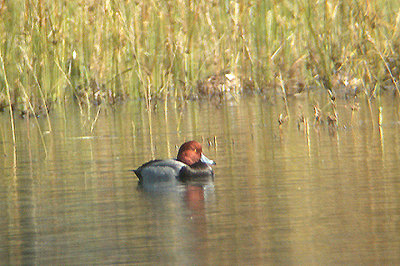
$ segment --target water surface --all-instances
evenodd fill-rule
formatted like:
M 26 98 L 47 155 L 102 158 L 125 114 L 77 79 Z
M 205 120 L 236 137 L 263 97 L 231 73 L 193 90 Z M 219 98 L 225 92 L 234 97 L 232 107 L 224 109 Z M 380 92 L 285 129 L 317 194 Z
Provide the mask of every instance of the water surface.
M 345 264 L 396 264 L 400 262 L 400 157 L 399 101 L 389 97 L 370 102 L 359 100 L 360 109 L 352 112 L 350 106 L 353 102 L 338 102 L 339 124 L 337 128 L 314 124 L 312 103 L 302 99 L 289 101 L 290 119 L 279 127 L 277 117 L 287 109 L 279 99 L 266 100 L 261 97 L 247 97 L 217 104 L 211 101 L 180 103 L 158 103 L 148 114 L 144 103 L 135 101 L 126 103 L 115 109 L 107 108 L 89 110 L 82 115 L 78 107 L 57 108 L 50 116 L 51 132 L 47 119 L 23 119 L 16 117 L 16 147 L 12 145 L 9 117 L 5 112 L 1 117 L 0 239 L 0 261 L 6 264 L 93 264 L 128 263 L 193 265 L 238 264 L 285 264 L 308 265 Z M 151 159 L 175 157 L 180 144 L 189 139 L 195 139 L 203 143 L 205 155 L 216 161 L 214 183 L 203 186 L 183 185 L 172 191 L 149 191 L 138 188 L 137 179 L 130 170 Z M 309 124 L 298 122 L 301 113 Z

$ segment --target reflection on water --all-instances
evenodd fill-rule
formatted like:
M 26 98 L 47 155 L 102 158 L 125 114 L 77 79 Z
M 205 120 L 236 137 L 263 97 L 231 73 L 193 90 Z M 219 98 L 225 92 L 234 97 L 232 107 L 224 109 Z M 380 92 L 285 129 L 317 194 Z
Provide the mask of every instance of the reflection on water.
M 0 118 L 1 167 L 0 192 L 0 260 L 6 264 L 28 264 L 161 263 L 187 265 L 193 264 L 395 264 L 400 262 L 400 187 L 398 177 L 400 165 L 399 102 L 390 98 L 381 98 L 381 108 L 377 108 L 378 102 L 370 103 L 360 100 L 360 110 L 354 111 L 345 103 L 338 104 L 339 124 L 337 129 L 314 125 L 312 104 L 294 100 L 289 101 L 290 120 L 279 128 L 277 119 L 286 108 L 277 101 L 272 103 L 256 97 L 250 97 L 236 102 L 228 102 L 216 107 L 210 102 L 191 102 L 187 104 L 158 104 L 149 115 L 140 101 L 122 105 L 118 110 L 104 109 L 96 119 L 97 110 L 83 116 L 73 107 L 57 110 L 51 116 L 52 132 L 48 133 L 48 125 L 44 118 L 39 121 L 16 119 L 17 145 L 13 148 L 8 116 L 4 113 Z M 144 190 L 139 187 L 135 176 L 130 170 L 151 159 L 175 157 L 180 144 L 189 139 L 202 140 L 206 156 L 216 161 L 214 183 L 202 184 L 182 184 L 171 190 Z M 309 128 L 298 123 L 300 113 L 306 118 Z

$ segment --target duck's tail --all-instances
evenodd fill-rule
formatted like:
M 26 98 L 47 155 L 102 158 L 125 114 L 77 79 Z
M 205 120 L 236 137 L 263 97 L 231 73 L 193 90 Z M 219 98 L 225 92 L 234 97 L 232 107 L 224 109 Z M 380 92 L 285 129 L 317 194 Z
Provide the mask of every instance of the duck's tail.
M 133 170 L 128 170 L 134 172 L 138 178 L 139 179 L 139 183 L 142 179 L 142 178 L 140 174 L 140 170 L 139 172 L 138 169 L 131 169 Z

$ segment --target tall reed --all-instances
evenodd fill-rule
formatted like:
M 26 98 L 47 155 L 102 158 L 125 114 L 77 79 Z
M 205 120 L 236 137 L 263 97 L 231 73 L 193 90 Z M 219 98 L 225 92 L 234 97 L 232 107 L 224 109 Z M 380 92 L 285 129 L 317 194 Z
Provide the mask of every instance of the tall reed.
M 80 104 L 116 103 L 127 97 L 142 97 L 148 100 L 159 97 L 186 97 L 196 92 L 196 82 L 208 76 L 228 69 L 242 81 L 249 80 L 247 89 L 268 92 L 280 87 L 280 79 L 284 80 L 288 89 L 297 82 L 304 83 L 307 87 L 333 90 L 351 80 L 360 80 L 365 90 L 377 94 L 376 88 L 393 88 L 399 78 L 400 16 L 400 2 L 396 0 L 379 1 L 357 0 L 291 1 L 287 0 L 277 1 L 264 0 L 258 1 L 205 1 L 175 0 L 153 1 L 97 1 L 93 0 L 77 1 L 12 0 L 2 2 L 0 9 L 0 49 L 4 59 L 4 73 L 0 73 L 1 99 L 5 99 L 5 77 L 8 77 L 12 104 L 20 110 L 29 109 L 27 103 L 31 102 L 35 108 L 47 110 L 51 102 L 77 99 Z M 1 100 L 2 107 L 8 105 L 7 101 Z M 239 93 L 243 86 L 234 89 Z

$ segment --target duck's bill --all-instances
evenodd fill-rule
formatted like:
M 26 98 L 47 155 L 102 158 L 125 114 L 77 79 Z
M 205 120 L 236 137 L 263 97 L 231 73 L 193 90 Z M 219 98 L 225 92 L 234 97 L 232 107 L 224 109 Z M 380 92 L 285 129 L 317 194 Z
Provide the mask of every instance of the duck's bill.
M 200 160 L 202 162 L 210 165 L 214 165 L 216 164 L 213 160 L 209 159 L 203 154 L 202 153 Z

